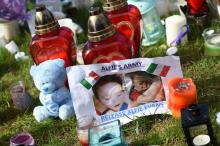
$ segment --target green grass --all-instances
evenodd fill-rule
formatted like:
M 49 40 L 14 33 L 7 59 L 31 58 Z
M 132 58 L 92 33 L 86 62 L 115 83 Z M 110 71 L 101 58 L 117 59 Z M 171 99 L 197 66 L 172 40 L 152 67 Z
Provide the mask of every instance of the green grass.
M 62 121 L 59 119 L 50 119 L 40 123 L 36 122 L 32 114 L 33 108 L 41 103 L 38 101 L 39 92 L 35 87 L 30 75 L 29 70 L 33 62 L 30 58 L 28 61 L 16 61 L 13 55 L 9 54 L 5 49 L 0 48 L 0 145 L 3 146 L 9 145 L 9 138 L 22 131 L 30 132 L 36 141 L 37 145 L 44 146 L 60 146 L 79 145 L 79 144 L 76 134 L 76 120 L 74 117 L 66 121 Z M 220 57 L 207 57 L 203 55 L 204 43 L 199 31 L 195 27 L 190 31 L 193 32 L 191 38 L 195 39 L 180 47 L 180 55 L 184 77 L 191 77 L 197 86 L 199 101 L 201 103 L 207 103 L 209 106 L 212 125 L 217 138 L 220 139 L 220 127 L 216 125 L 215 118 L 216 113 L 220 111 L 220 66 Z M 125 132 L 126 139 L 134 146 L 158 145 L 169 146 L 184 146 L 186 145 L 180 121 L 168 115 L 152 115 L 154 116 L 143 117 L 122 127 Z M 20 80 L 24 81 L 30 94 L 31 94 L 34 99 L 34 106 L 23 112 L 14 109 L 9 92 L 10 85 Z M 164 44 L 164 39 L 158 44 L 151 47 L 141 47 L 141 57 L 149 57 L 164 56 L 166 47 Z M 20 36 L 15 39 L 21 50 L 28 54 L 28 45 L 30 41 L 30 37 L 25 28 L 22 28 L 22 32 Z M 86 35 L 80 35 L 79 43 L 86 42 Z M 82 23 L 81 21 L 85 22 L 86 18 L 85 17 L 82 21 L 77 12 L 78 17 L 75 17 L 76 22 Z M 135 129 L 138 121 L 139 127 L 139 135 L 135 135 Z M 217 26 L 219 25 L 214 23 L 213 26 Z M 89 15 L 85 14 L 83 15 L 86 17 Z M 85 24 L 82 28 L 86 28 Z

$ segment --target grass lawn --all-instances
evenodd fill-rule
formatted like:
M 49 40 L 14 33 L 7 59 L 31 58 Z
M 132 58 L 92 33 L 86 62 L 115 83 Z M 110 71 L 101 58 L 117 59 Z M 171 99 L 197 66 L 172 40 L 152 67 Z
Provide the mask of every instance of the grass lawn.
M 5 49 L 1 48 L 0 51 L 0 146 L 5 146 L 9 145 L 9 138 L 20 132 L 26 131 L 32 134 L 38 146 L 60 146 L 79 145 L 75 130 L 76 124 L 76 119 L 74 117 L 66 121 L 62 121 L 58 119 L 50 119 L 40 123 L 36 122 L 32 114 L 33 108 L 35 106 L 40 105 L 38 97 L 40 92 L 35 87 L 30 75 L 29 70 L 33 62 L 31 59 L 24 61 L 16 61 L 13 55 L 9 54 Z M 204 41 L 196 28 L 194 28 L 191 37 L 193 40 L 180 47 L 180 54 L 183 73 L 185 77 L 192 77 L 197 87 L 199 103 L 207 103 L 209 106 L 212 125 L 217 138 L 220 144 L 220 128 L 215 121 L 217 112 L 220 112 L 220 57 L 207 57 L 203 55 L 204 46 L 203 45 Z M 171 146 L 182 146 L 186 145 L 182 129 L 180 120 L 174 118 L 168 115 L 154 115 L 152 116 L 144 117 L 123 126 L 123 130 L 125 131 L 126 139 L 131 142 L 131 145 L 136 146 L 156 145 Z M 30 93 L 34 99 L 34 106 L 27 110 L 22 112 L 14 109 L 12 103 L 9 91 L 10 85 L 20 80 L 24 81 Z M 160 44 L 150 47 L 141 47 L 141 57 L 148 57 L 165 56 L 164 39 Z M 15 38 L 16 43 L 18 44 L 20 49 L 28 54 L 28 45 L 31 39 L 31 38 L 24 26 L 18 38 Z M 139 135 L 135 135 L 135 129 L 138 121 L 139 127 Z M 78 42 L 84 42 L 86 39 L 85 35 L 81 35 Z M 82 20 L 79 16 L 74 18 L 79 21 Z M 218 26 L 218 24 L 213 24 L 213 26 Z

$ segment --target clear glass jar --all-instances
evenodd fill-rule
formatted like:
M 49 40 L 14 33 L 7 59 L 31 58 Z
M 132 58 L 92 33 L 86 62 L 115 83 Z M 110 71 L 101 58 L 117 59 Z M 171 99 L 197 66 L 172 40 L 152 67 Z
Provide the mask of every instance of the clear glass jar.
M 100 145 L 111 146 L 127 146 L 123 133 L 121 127 L 119 120 L 115 120 L 117 121 L 114 121 L 102 124 L 89 129 L 89 136 L 90 146 L 96 146 Z
M 164 38 L 164 28 L 161 23 L 160 21 L 160 17 L 159 16 L 156 8 L 155 7 L 155 2 L 153 0 L 149 0 L 149 4 L 148 2 L 149 7 L 148 8 L 142 15 L 143 24 L 144 38 L 142 42 L 143 47 L 144 46 L 148 46 L 157 43 L 163 36 Z
M 220 29 L 208 28 L 204 30 L 202 35 L 205 41 L 205 49 L 204 51 L 205 55 L 212 56 L 220 56 Z
M 135 5 L 140 11 L 142 16 L 143 26 L 143 37 L 144 37 L 142 41 L 142 45 L 144 46 L 148 46 L 152 45 L 156 43 L 162 38 L 164 37 L 164 28 L 161 23 L 160 18 L 160 17 L 157 10 L 155 5 L 156 5 L 154 0 L 147 0 L 149 1 L 141 0 L 129 0 L 129 4 Z

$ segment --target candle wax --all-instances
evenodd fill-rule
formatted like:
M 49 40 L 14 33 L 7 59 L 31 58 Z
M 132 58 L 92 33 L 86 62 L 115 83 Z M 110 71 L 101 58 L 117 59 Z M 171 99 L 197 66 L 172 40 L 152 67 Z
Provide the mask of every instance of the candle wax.
M 196 146 L 205 146 L 210 143 L 210 137 L 207 135 L 200 135 L 196 136 L 193 140 L 193 144 Z

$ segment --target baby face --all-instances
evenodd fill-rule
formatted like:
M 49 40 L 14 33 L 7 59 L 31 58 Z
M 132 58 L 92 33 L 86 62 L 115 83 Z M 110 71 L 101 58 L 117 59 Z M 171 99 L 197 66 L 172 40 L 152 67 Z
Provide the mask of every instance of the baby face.
M 112 82 L 110 82 L 103 85 L 104 86 L 99 87 L 97 92 L 99 97 L 99 99 L 103 105 L 104 104 L 107 107 L 114 111 L 119 111 L 120 108 L 122 104 L 126 101 L 126 97 L 127 97 L 125 92 L 123 91 L 122 86 L 118 83 Z
M 139 76 L 135 76 L 134 75 L 133 80 L 134 89 L 140 92 L 147 90 L 149 87 L 150 86 L 146 79 L 144 79 L 144 77 Z

